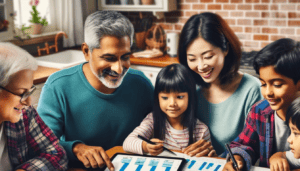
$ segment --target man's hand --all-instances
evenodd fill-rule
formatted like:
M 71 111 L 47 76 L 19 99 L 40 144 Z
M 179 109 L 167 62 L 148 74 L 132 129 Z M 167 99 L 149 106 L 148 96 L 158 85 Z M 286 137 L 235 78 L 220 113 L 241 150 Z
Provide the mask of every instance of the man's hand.
M 154 138 L 149 141 L 151 141 L 156 143 L 155 145 L 151 144 L 146 143 L 148 142 L 143 141 L 142 146 L 144 154 L 145 153 L 149 153 L 154 156 L 158 155 L 159 154 L 163 151 L 163 143 L 164 141 Z
M 233 155 L 236 161 L 238 166 L 238 170 L 242 170 L 245 166 L 245 162 L 243 158 L 239 155 Z M 236 171 L 236 169 L 235 169 L 232 161 L 230 159 L 230 161 L 226 163 L 223 169 L 223 171 Z
M 186 148 L 182 150 L 182 152 L 190 156 L 194 156 L 199 157 L 208 155 L 210 157 L 217 157 L 217 156 L 216 152 L 211 144 L 212 143 L 205 140 L 202 139 L 190 145 Z
M 270 157 L 269 161 L 270 163 L 270 170 L 273 171 L 289 171 L 290 169 L 288 162 L 286 158 L 285 152 L 278 152 L 274 154 Z
M 75 144 L 73 148 L 73 152 L 78 159 L 83 163 L 86 168 L 91 168 L 89 167 L 95 168 L 101 167 L 99 168 L 103 168 L 106 164 L 108 168 L 112 171 L 114 170 L 114 167 L 105 151 L 102 147 L 92 146 L 88 146 L 84 144 L 80 143 L 76 144 Z

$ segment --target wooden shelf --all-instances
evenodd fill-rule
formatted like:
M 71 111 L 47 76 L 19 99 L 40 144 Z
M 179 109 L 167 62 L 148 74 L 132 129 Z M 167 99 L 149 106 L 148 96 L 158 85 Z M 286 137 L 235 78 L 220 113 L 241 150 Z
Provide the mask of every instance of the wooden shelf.
M 9 42 L 13 43 L 18 46 L 22 46 L 35 44 L 47 42 L 54 41 L 55 39 L 56 33 L 53 34 L 49 35 L 48 35 L 37 37 L 31 37 L 30 39 L 18 40 L 19 39 L 10 40 Z

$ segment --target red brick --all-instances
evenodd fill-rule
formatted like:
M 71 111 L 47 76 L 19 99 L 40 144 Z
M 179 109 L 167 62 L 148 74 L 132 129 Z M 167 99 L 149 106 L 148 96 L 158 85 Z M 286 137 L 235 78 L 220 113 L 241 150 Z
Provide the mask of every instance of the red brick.
M 260 33 L 260 28 L 258 27 L 245 27 L 245 32 L 248 33 Z
M 300 20 L 295 20 L 293 21 L 288 21 L 288 26 L 294 26 L 299 27 L 300 25 Z
M 288 23 L 284 20 L 270 20 L 270 21 L 269 25 L 272 26 L 277 26 L 275 27 L 282 26 L 286 26 L 287 24 Z
M 261 14 L 263 19 L 264 18 L 269 18 L 270 17 L 270 13 L 268 12 L 263 12 Z
M 214 1 L 212 0 L 200 0 L 201 3 L 212 3 Z
M 300 5 L 298 5 L 297 10 L 300 11 Z
M 270 0 L 261 0 L 262 3 L 270 3 Z
M 191 9 L 191 5 L 189 4 L 180 4 L 178 8 L 178 10 L 187 10 Z M 194 5 L 193 4 L 193 6 L 194 6 Z
M 234 19 L 224 19 L 227 23 L 229 25 L 236 25 L 236 20 Z
M 245 47 L 258 48 L 259 46 L 259 42 L 255 42 L 245 41 L 244 44 Z
M 246 12 L 245 15 L 247 17 L 255 18 L 256 17 L 260 17 L 260 13 L 258 12 Z
M 180 18 L 179 21 L 179 23 L 185 24 L 187 22 L 188 18 Z
M 246 3 L 259 3 L 261 1 L 259 0 L 246 0 Z
M 252 10 L 252 6 L 250 5 L 243 5 L 239 4 L 238 7 L 239 10 Z
M 270 41 L 271 39 L 271 41 L 275 41 L 282 38 L 285 38 L 285 36 L 277 35 L 271 35 Z
M 269 42 L 261 42 L 261 44 L 260 48 L 263 48 L 269 44 L 271 43 Z
M 225 11 L 218 11 L 215 13 L 219 15 L 223 18 L 225 18 L 229 16 L 229 12 Z
M 243 27 L 236 27 L 232 26 L 231 29 L 235 32 L 243 32 Z
M 275 3 L 286 3 L 288 1 L 286 0 L 272 0 L 274 4 Z
M 253 35 L 253 40 L 261 40 L 268 41 L 269 40 L 269 36 L 267 35 Z
M 300 18 L 300 13 L 290 12 L 288 14 L 288 18 Z
M 236 9 L 236 5 L 230 5 L 232 4 L 228 5 L 230 4 L 224 4 L 223 7 L 224 10 L 235 10 Z
M 280 30 L 280 34 L 284 34 L 293 35 L 295 34 L 295 28 L 284 28 Z
M 235 12 L 230 12 L 230 16 L 233 17 L 244 17 L 244 12 L 239 12 L 233 11 Z
M 270 8 L 272 10 L 278 10 L 279 9 L 278 5 L 271 5 Z
M 268 20 L 253 20 L 253 25 L 255 26 L 259 26 L 268 25 Z
M 165 18 L 165 21 L 168 23 L 177 23 L 179 19 L 177 18 L 179 17 L 174 18 L 176 17 L 169 17 Z
M 271 15 L 272 18 L 287 18 L 287 16 L 285 12 L 272 12 Z
M 230 1 L 228 0 L 216 0 L 216 3 L 228 3 Z
M 160 24 L 163 28 L 165 30 L 172 30 L 173 29 L 173 25 L 171 24 L 164 23 L 160 23 Z
M 268 10 L 269 8 L 269 6 L 267 5 L 254 5 L 254 9 L 257 10 Z
M 198 1 L 200 0 L 185 0 L 185 2 L 190 3 L 200 2 Z
M 300 0 L 289 0 L 289 3 L 300 3 Z
M 206 5 L 204 4 L 193 4 L 192 9 L 195 10 L 202 10 L 206 9 Z
M 251 25 L 251 23 L 252 23 L 250 19 L 238 19 L 237 23 L 238 21 L 238 25 Z
M 217 4 L 212 4 L 214 5 L 208 5 L 207 8 L 209 10 L 221 10 L 221 5 Z
M 278 33 L 278 29 L 276 28 L 262 28 L 262 33 L 268 33 L 277 34 Z
M 293 4 L 289 4 L 289 5 L 282 4 L 280 7 L 281 10 L 292 11 L 294 11 L 296 8 L 297 7 Z
M 245 40 L 251 40 L 251 35 L 249 34 L 240 34 L 238 33 L 236 34 L 240 41 Z
M 243 0 L 230 0 L 231 3 L 243 3 Z
M 185 16 L 190 17 L 196 14 L 198 14 L 198 12 L 196 11 L 186 11 L 185 14 Z
M 175 25 L 175 30 L 180 30 L 181 31 L 183 27 L 182 25 L 176 24 Z

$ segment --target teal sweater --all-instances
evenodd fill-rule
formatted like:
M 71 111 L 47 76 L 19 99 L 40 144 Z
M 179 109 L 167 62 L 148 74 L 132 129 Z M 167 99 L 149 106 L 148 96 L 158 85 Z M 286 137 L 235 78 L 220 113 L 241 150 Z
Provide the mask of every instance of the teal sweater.
M 101 146 L 106 150 L 115 146 L 121 146 L 126 137 L 132 132 L 134 128 L 138 126 L 147 114 L 151 112 L 153 104 L 153 87 L 151 83 L 142 72 L 130 68 L 121 85 L 113 94 L 104 94 L 98 91 L 91 86 L 85 77 L 82 69 L 83 64 L 66 69 L 57 72 L 51 75 L 46 82 L 42 90 L 38 105 L 37 111 L 46 124 L 51 128 L 57 137 L 61 140 L 60 142 L 65 149 L 70 160 L 78 160 L 72 151 L 72 146 L 77 142 L 81 142 L 87 145 L 94 146 Z
M 198 107 L 197 118 L 201 121 L 205 123 L 209 128 L 211 133 L 211 138 L 212 144 L 218 155 L 224 152 L 225 148 L 225 143 L 229 143 L 235 139 L 243 129 L 246 118 L 252 106 L 256 102 L 263 99 L 260 90 L 260 83 L 258 79 L 245 73 L 236 91 L 227 99 L 221 103 L 215 104 L 208 102 L 202 94 L 201 89 L 197 90 L 198 103 Z

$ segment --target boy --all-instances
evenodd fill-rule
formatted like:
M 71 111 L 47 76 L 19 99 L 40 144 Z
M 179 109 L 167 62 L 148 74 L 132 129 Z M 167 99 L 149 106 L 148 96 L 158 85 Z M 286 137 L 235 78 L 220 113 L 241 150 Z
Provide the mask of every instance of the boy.
M 261 92 L 265 99 L 254 104 L 248 115 L 243 131 L 240 134 L 230 145 L 232 151 L 237 162 L 239 170 L 246 167 L 247 171 L 260 158 L 259 166 L 264 167 L 269 167 L 273 170 L 289 170 L 289 165 L 286 158 L 282 157 L 283 151 L 287 151 L 290 150 L 287 140 L 289 133 L 289 129 L 285 122 L 287 109 L 294 99 L 300 96 L 300 72 L 299 68 L 300 64 L 300 44 L 291 39 L 283 38 L 285 39 L 280 39 L 268 45 L 256 54 L 254 61 L 254 68 L 259 77 L 261 84 Z M 232 162 L 231 160 L 225 165 L 223 170 L 234 170 Z

